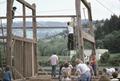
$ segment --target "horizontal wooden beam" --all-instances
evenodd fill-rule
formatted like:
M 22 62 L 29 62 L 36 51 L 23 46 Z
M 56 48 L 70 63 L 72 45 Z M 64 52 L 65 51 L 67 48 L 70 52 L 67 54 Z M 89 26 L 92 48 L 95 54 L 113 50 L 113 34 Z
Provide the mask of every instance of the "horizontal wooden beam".
M 34 17 L 38 18 L 63 18 L 76 17 L 76 15 L 39 15 Z M 0 19 L 6 19 L 8 17 L 2 16 L 1 15 Z M 14 16 L 14 18 L 23 18 L 23 16 Z M 34 16 L 25 16 L 25 18 L 32 18 Z
M 88 12 L 90 18 L 88 18 L 90 22 L 91 20 L 92 22 L 92 16 L 91 7 L 90 3 L 89 3 L 85 0 L 81 0 L 85 6 L 87 8 Z
M 67 26 L 63 27 L 65 26 L 61 27 L 63 26 L 59 27 L 61 26 L 56 27 L 58 26 L 53 27 L 55 26 L 49 27 L 39 27 L 41 26 L 35 28 L 40 29 L 53 29 L 51 28 L 60 29 L 64 29 L 62 28 L 67 29 Z M 12 29 L 23 29 L 25 27 L 12 27 Z M 34 27 L 26 27 L 26 29 L 32 29 Z M 7 27 L 3 27 L 1 28 L 0 26 L 0 29 L 7 29 Z
M 8 37 L 6 36 L 0 36 L 0 39 L 6 39 Z
M 24 0 L 16 0 L 19 2 L 29 8 L 33 10 L 35 10 L 35 8 L 34 7 Z
M 33 41 L 33 39 L 26 38 L 17 36 L 12 36 L 12 39 L 21 40 L 19 41 L 24 41 L 32 43 L 38 43 L 35 41 Z M 6 39 L 8 37 L 4 36 L 0 36 L 0 39 Z M 1 43 L 1 42 L 0 41 L 0 43 Z M 5 44 L 6 44 L 6 43 L 5 42 Z
M 81 0 L 85 6 L 86 8 L 90 10 L 90 6 L 88 2 L 85 0 Z
M 92 43 L 96 43 L 95 42 L 94 36 L 91 35 L 83 31 L 82 30 L 83 39 L 84 39 Z
M 26 38 L 17 36 L 13 36 L 12 39 L 23 41 L 25 41 L 31 43 L 38 43 L 35 41 L 33 41 L 33 39 Z

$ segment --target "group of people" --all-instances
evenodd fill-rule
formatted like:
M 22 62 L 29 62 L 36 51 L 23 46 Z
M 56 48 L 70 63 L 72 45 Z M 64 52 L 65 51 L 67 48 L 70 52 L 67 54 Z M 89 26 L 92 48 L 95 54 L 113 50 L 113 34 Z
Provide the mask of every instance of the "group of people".
M 74 69 L 75 73 L 75 74 L 77 77 L 75 81 L 92 81 L 92 77 L 93 79 L 96 75 L 96 62 L 95 55 L 93 55 L 90 61 L 90 62 L 85 63 L 81 60 L 78 58 L 75 60 L 75 64 L 77 65 L 73 66 L 70 64 L 71 63 L 66 60 L 65 61 L 63 64 L 60 64 L 59 75 L 59 77 L 60 81 L 72 81 L 71 79 L 71 75 Z M 119 81 L 119 79 L 117 79 L 118 75 L 119 72 L 117 68 L 107 68 L 103 69 L 103 71 L 100 71 L 99 74 L 98 81 Z M 52 67 L 52 71 L 51 75 L 53 77 L 51 78 L 56 77 L 56 67 L 59 61 L 58 62 L 58 57 L 55 53 L 50 57 L 49 61 L 50 60 Z M 110 79 L 111 78 L 113 79 Z
M 118 68 L 104 68 L 103 71 L 99 71 L 99 81 L 120 81 L 118 78 L 119 70 Z
M 59 72 L 60 76 L 60 80 L 65 81 L 71 81 L 71 74 L 73 69 L 75 69 L 75 74 L 79 75 L 78 76 L 77 79 L 79 81 L 92 81 L 92 75 L 94 75 L 96 71 L 93 70 L 97 67 L 94 65 L 91 66 L 90 64 L 95 64 L 95 60 L 94 62 L 95 59 L 90 62 L 92 63 L 87 62 L 87 64 L 82 62 L 83 61 L 77 58 L 75 61 L 76 65 L 74 67 L 67 61 L 64 62 L 64 64 L 61 64 L 60 69 L 60 74 Z M 56 76 L 56 67 L 58 63 L 58 56 L 54 53 L 49 59 L 51 63 L 52 67 L 52 71 L 51 76 L 52 78 Z

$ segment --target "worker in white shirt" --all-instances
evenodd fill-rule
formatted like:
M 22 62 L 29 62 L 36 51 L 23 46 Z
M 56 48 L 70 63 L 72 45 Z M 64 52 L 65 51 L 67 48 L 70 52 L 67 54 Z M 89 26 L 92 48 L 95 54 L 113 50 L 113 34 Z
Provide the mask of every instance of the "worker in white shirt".
M 76 67 L 76 71 L 80 73 L 77 74 L 80 74 L 80 77 L 78 81 L 90 81 L 91 80 L 91 76 L 89 67 L 84 63 L 83 64 L 82 60 L 78 59 L 76 59 L 77 66 Z
M 56 69 L 58 62 L 58 55 L 57 57 L 56 53 L 53 53 L 51 57 L 49 59 L 50 62 L 52 67 L 52 71 L 51 76 L 52 78 L 56 77 Z

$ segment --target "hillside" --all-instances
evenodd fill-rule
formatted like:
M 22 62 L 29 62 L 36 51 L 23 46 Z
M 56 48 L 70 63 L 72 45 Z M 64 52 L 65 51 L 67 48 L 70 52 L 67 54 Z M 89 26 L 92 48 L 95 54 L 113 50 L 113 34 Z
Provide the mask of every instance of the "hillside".
M 67 24 L 66 23 L 68 22 L 58 22 L 44 21 L 38 21 L 37 23 L 37 27 L 42 27 L 38 29 L 37 30 L 37 37 L 40 38 L 45 38 L 47 36 L 48 37 L 56 34 L 60 34 L 58 33 L 65 31 L 63 30 L 67 30 Z M 23 33 L 21 29 L 14 29 L 13 32 L 14 35 L 21 36 L 23 35 Z M 24 22 L 18 21 L 13 23 L 13 27 L 22 27 L 23 23 Z M 27 29 L 27 37 L 30 38 L 32 37 L 32 33 L 31 29 Z M 84 24 L 85 28 L 88 23 L 88 21 L 84 20 L 82 20 L 82 24 L 83 26 Z M 27 27 L 32 27 L 32 23 L 29 21 L 27 21 L 26 26 Z M 6 27 L 6 23 L 3 23 L 2 26 L 5 27 Z M 54 27 L 64 27 L 62 28 L 53 28 Z M 6 33 L 5 29 L 4 32 Z M 52 27 L 52 28 L 48 28 L 50 27 Z M 46 26 L 47 28 L 45 28 Z

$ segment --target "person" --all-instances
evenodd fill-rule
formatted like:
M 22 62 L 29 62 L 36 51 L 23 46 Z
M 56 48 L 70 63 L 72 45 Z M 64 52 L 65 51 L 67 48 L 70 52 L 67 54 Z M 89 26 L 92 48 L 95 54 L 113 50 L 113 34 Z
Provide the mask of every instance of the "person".
M 112 75 L 113 77 L 114 78 L 110 80 L 113 81 L 119 81 L 119 79 L 117 79 L 118 75 L 117 71 L 116 73 L 115 71 Z
M 89 67 L 84 63 L 83 64 L 82 60 L 78 59 L 76 59 L 77 67 L 76 65 L 76 70 L 80 76 L 78 79 L 78 81 L 90 81 L 91 80 L 91 76 Z
M 106 72 L 109 77 L 110 77 L 113 75 L 111 74 L 115 72 L 115 69 L 113 68 L 106 68 Z
M 117 73 L 119 73 L 119 70 L 116 66 L 115 71 Z
M 3 81 L 11 81 L 12 79 L 12 74 L 10 70 L 9 66 L 6 66 L 5 70 L 3 74 Z
M 109 81 L 111 80 L 107 77 L 102 75 L 98 81 Z
M 65 62 L 64 67 L 63 65 L 61 72 L 62 70 L 62 81 L 71 81 L 71 76 L 70 78 L 71 74 L 71 65 L 70 67 L 68 62 Z
M 68 30 L 69 34 L 73 34 L 74 33 L 73 29 L 74 28 L 70 26 L 70 22 L 67 22 L 68 28 Z
M 91 65 L 93 69 L 95 77 L 96 75 L 96 55 L 94 54 L 92 54 L 91 59 Z
M 15 7 L 13 7 L 12 10 L 12 19 L 14 19 L 15 12 L 17 8 Z
M 101 71 L 99 71 L 99 80 L 97 81 L 110 81 L 110 79 L 107 75 L 106 73 L 106 69 L 104 67 L 103 72 Z
M 56 77 L 56 69 L 58 62 L 58 56 L 55 54 L 57 53 L 53 53 L 51 57 L 49 59 L 52 67 L 52 71 L 51 76 L 52 78 Z
M 61 77 L 62 73 L 61 72 L 64 65 L 64 63 L 61 63 L 59 66 L 59 81 L 61 81 Z
M 87 63 L 86 63 L 90 70 L 91 76 L 91 80 L 89 81 L 92 81 L 92 75 L 94 78 L 94 72 L 92 67 L 88 61 Z
M 73 27 L 70 26 L 70 22 L 67 22 L 68 28 L 68 50 L 73 50 L 74 48 L 74 44 L 72 43 L 74 43 L 73 39 L 73 35 L 74 31 L 73 32 Z

